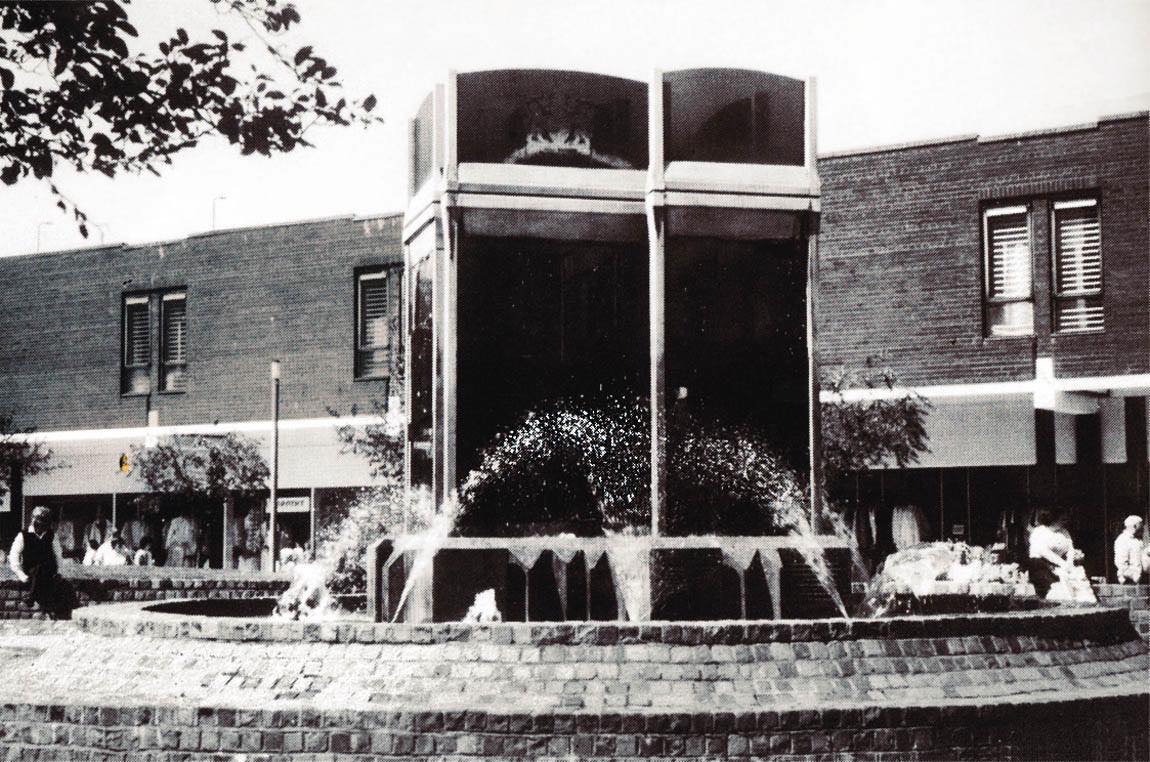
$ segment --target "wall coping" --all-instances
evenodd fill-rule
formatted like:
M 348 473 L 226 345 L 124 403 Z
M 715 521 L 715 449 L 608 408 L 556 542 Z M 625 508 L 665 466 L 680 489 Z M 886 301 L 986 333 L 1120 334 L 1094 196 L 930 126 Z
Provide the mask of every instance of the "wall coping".
M 79 629 L 107 636 L 132 635 L 158 638 L 232 641 L 413 644 L 468 643 L 549 646 L 655 644 L 683 646 L 821 642 L 872 639 L 938 639 L 961 637 L 991 637 L 1013 639 L 1020 645 L 1022 639 L 1048 638 L 1115 643 L 1138 639 L 1125 609 L 1102 607 L 1060 607 L 1021 612 L 862 619 L 763 620 L 744 622 L 651 622 L 503 623 L 479 625 L 458 623 L 395 624 L 353 620 L 314 622 L 273 620 L 269 618 L 215 617 L 162 613 L 149 610 L 154 605 L 172 606 L 175 601 L 141 602 L 94 605 L 74 610 L 73 621 Z

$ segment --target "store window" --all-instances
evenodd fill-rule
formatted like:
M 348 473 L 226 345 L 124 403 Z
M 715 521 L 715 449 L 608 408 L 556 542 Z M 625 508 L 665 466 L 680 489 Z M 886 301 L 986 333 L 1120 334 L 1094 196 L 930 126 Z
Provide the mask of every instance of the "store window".
M 1029 209 L 1024 206 L 1006 206 L 987 209 L 984 213 L 983 226 L 985 257 L 985 320 L 987 336 L 1028 336 L 1033 334 L 1034 323 L 1032 271 L 1032 252 Z
M 1054 328 L 1059 333 L 1099 331 L 1104 329 L 1104 309 L 1102 299 L 1102 261 L 1100 216 L 1098 202 L 1093 199 L 1054 202 L 1052 214 L 1053 248 Z

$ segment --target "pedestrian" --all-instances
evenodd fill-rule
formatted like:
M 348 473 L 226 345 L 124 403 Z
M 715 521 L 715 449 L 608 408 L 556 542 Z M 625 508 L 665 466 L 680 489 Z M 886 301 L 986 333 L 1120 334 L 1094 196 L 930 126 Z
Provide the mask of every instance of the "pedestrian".
M 51 530 L 51 513 L 47 507 L 38 506 L 33 509 L 28 528 L 17 535 L 12 544 L 9 556 L 9 566 L 19 581 L 27 586 L 24 601 L 29 608 L 54 614 L 60 600 L 58 594 L 60 582 L 58 573 L 62 562 L 62 555 L 57 537 Z
M 1045 598 L 1052 584 L 1065 577 L 1069 578 L 1072 572 L 1074 557 L 1074 549 L 1068 534 L 1054 530 L 1051 512 L 1041 509 L 1036 516 L 1037 524 L 1030 530 L 1028 546 L 1028 568 L 1030 580 L 1038 596 Z
M 1136 515 L 1130 515 L 1125 519 L 1123 531 L 1119 534 L 1114 543 L 1114 561 L 1116 568 L 1118 584 L 1126 583 L 1135 584 L 1141 579 L 1143 571 L 1142 557 L 1143 553 L 1143 540 L 1137 535 L 1142 523 L 1142 519 Z

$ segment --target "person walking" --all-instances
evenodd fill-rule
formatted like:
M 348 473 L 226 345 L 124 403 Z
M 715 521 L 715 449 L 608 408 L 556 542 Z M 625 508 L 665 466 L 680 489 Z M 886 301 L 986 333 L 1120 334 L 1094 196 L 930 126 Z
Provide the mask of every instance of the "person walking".
M 58 589 L 60 585 L 58 573 L 62 563 L 62 555 L 58 539 L 51 530 L 51 513 L 47 507 L 38 506 L 33 509 L 28 528 L 20 532 L 13 541 L 9 555 L 9 565 L 18 580 L 26 585 L 25 602 L 29 608 L 53 613 L 59 602 Z
M 1124 529 L 1117 537 L 1114 544 L 1114 561 L 1116 568 L 1117 583 L 1136 584 L 1143 575 L 1143 540 L 1136 535 L 1142 524 L 1142 519 L 1136 515 L 1129 515 L 1124 522 Z

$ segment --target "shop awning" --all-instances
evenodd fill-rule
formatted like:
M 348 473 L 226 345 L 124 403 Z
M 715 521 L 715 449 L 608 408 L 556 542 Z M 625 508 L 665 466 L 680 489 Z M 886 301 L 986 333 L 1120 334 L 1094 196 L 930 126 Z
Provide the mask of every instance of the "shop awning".
M 1035 427 L 1035 413 L 1032 395 L 1025 393 L 974 397 L 937 397 L 930 400 L 932 407 L 925 421 L 930 452 L 922 454 L 915 468 L 936 468 L 970 466 L 1008 466 L 1036 464 Z
M 77 436 L 71 439 L 50 432 L 44 445 L 52 450 L 51 470 L 26 478 L 23 493 L 28 497 L 45 496 L 146 492 L 147 488 L 138 478 L 120 471 L 120 455 L 130 455 L 132 446 L 144 446 L 145 442 L 180 430 L 159 429 L 159 435 L 149 435 L 142 427 L 121 435 L 124 430 L 119 430 L 116 436 L 101 436 L 99 431 L 77 432 Z M 279 484 L 280 489 L 349 487 L 369 486 L 373 484 L 366 459 L 359 455 L 343 452 L 333 425 L 325 421 L 302 427 L 297 422 L 285 421 L 280 431 Z M 239 434 L 258 442 L 269 467 L 271 462 L 271 430 L 244 431 Z M 210 433 L 210 427 L 201 427 L 203 433 Z

